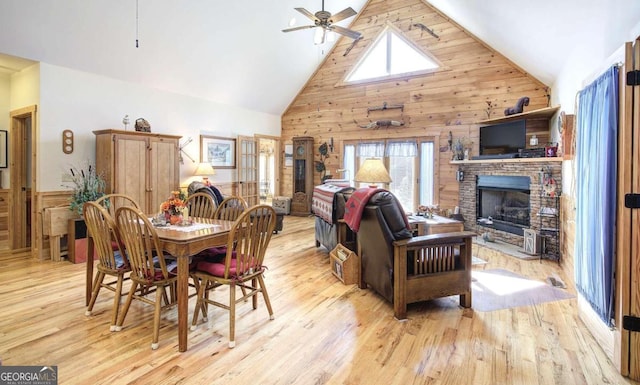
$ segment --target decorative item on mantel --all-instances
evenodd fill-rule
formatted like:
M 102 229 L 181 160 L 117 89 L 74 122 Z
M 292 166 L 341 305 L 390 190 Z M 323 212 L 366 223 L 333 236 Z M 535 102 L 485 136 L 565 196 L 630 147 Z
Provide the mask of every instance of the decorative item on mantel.
M 452 146 L 452 150 L 453 154 L 452 160 L 470 160 L 470 153 L 473 143 L 468 137 L 464 137 L 462 138 L 456 138 Z
M 127 114 L 123 117 L 122 122 L 124 125 L 124 129 L 126 132 L 129 122 L 130 124 L 130 120 L 128 114 Z
M 517 101 L 515 106 L 507 108 L 504 112 L 505 116 L 507 116 L 522 113 L 524 109 L 524 106 L 528 106 L 530 101 L 529 97 L 524 96 L 526 97 L 522 97 Z

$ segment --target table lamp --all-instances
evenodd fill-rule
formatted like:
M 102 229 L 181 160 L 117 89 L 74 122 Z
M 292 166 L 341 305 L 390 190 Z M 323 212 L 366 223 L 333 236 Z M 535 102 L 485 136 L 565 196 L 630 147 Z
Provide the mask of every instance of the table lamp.
M 215 170 L 211 164 L 209 163 L 199 163 L 194 173 L 195 176 L 202 176 L 202 181 L 205 185 L 209 186 L 211 185 L 209 181 L 208 177 L 216 174 Z
M 377 158 L 367 158 L 359 169 L 354 177 L 354 181 L 360 183 L 370 183 L 369 188 L 378 188 L 376 184 L 381 183 L 387 184 L 392 182 L 391 178 L 382 160 Z

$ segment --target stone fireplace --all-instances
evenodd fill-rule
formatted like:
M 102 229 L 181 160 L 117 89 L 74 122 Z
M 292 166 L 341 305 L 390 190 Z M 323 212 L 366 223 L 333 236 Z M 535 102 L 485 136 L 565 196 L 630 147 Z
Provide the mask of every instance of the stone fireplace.
M 466 229 L 480 233 L 490 233 L 495 239 L 522 247 L 524 242 L 523 235 L 525 229 L 531 229 L 538 232 L 540 225 L 538 214 L 541 206 L 541 193 L 540 176 L 542 171 L 550 171 L 558 186 L 562 186 L 562 158 L 536 158 L 524 159 L 501 159 L 458 161 L 453 163 L 458 165 L 464 176 L 463 180 L 459 182 L 459 202 L 460 212 L 464 219 Z
M 477 195 L 476 204 L 478 225 L 486 225 L 492 228 L 522 236 L 525 229 L 529 228 L 530 224 L 530 177 L 526 176 L 494 175 L 478 175 L 476 189 Z

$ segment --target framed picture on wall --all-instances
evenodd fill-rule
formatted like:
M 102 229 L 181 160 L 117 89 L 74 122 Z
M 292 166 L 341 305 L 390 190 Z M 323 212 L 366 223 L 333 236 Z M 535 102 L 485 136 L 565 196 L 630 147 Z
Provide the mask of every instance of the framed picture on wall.
M 0 130 L 0 168 L 8 168 L 8 131 L 4 130 Z
M 227 168 L 231 169 L 236 167 L 236 139 L 223 137 L 200 135 L 200 162 L 204 162 L 211 163 L 213 167 L 222 169 Z

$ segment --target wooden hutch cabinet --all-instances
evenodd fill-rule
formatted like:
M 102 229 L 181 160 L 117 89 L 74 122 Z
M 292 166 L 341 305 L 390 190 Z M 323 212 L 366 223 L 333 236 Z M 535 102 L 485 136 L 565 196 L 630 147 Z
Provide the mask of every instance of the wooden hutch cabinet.
M 313 147 L 314 141 L 313 137 L 294 137 L 293 140 L 293 197 L 291 203 L 291 215 L 309 215 L 311 212 L 311 201 L 313 189 Z
M 108 129 L 93 132 L 96 136 L 96 170 L 106 180 L 106 193 L 116 193 L 125 194 L 131 197 L 140 204 L 141 209 L 148 214 L 159 212 L 159 205 L 169 197 L 170 193 L 179 189 L 179 142 L 180 136 L 165 135 L 141 132 Z

